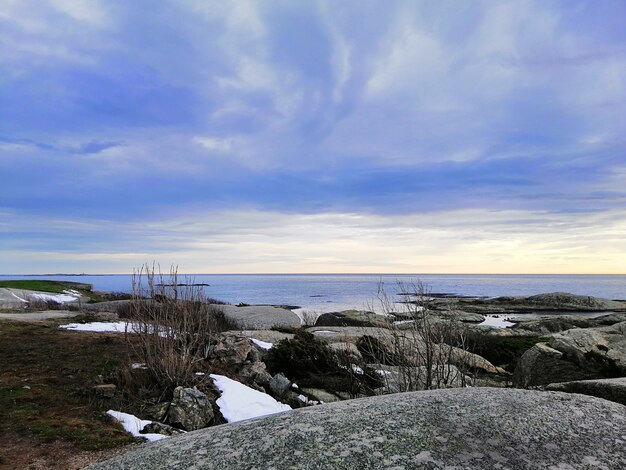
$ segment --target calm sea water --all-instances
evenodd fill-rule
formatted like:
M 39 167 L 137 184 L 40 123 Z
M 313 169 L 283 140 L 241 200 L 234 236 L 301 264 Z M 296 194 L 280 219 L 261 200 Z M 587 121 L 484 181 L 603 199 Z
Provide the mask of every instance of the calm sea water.
M 207 295 L 230 303 L 267 304 L 293 305 L 322 312 L 354 308 L 362 309 L 376 303 L 377 288 L 382 281 L 387 294 L 394 295 L 398 292 L 397 281 L 408 282 L 421 281 L 431 293 L 448 293 L 460 295 L 493 297 L 504 295 L 530 295 L 549 292 L 565 292 L 614 299 L 626 299 L 626 275 L 420 275 L 356 275 L 352 274 L 332 275 L 211 275 L 189 275 L 189 281 L 209 284 L 205 289 Z M 14 275 L 0 275 L 0 279 L 51 279 L 90 283 L 97 290 L 127 292 L 131 291 L 131 275 L 34 276 Z

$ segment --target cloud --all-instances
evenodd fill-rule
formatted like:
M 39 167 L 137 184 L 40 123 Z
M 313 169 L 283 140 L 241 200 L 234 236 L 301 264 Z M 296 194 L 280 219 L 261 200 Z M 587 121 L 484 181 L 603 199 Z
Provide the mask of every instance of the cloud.
M 186 1 L 161 3 L 56 0 L 48 3 L 6 1 L 0 10 L 0 100 L 0 208 L 31 220 L 33 233 L 47 234 L 42 220 L 107 220 L 112 226 L 174 219 L 178 211 L 280 214 L 288 218 L 332 214 L 351 214 L 370 218 L 427 217 L 431 214 L 479 211 L 541 213 L 556 219 L 588 213 L 608 224 L 603 216 L 624 207 L 626 80 L 626 37 L 621 20 L 626 14 L 622 3 L 519 2 L 421 3 L 406 1 L 377 2 Z M 491 232 L 494 253 L 516 248 L 499 240 L 503 232 Z M 63 229 L 49 231 L 49 239 L 62 246 Z M 313 258 L 329 260 L 322 243 Z M 572 225 L 563 234 L 583 237 Z M 7 233 L 5 240 L 19 243 Z

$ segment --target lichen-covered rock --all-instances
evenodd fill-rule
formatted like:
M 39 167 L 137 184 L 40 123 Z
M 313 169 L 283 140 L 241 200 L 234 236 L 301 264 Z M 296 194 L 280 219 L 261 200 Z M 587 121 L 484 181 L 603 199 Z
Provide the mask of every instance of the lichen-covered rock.
M 626 468 L 626 407 L 598 398 L 572 394 L 508 389 L 466 388 L 390 395 L 353 400 L 305 408 L 264 418 L 210 428 L 134 448 L 126 454 L 93 466 L 92 470 L 169 469 L 206 468 L 232 470 L 258 468 L 291 469 L 359 469 L 368 470 L 386 468 L 455 468 L 459 469 L 482 468 L 539 469 Z
M 196 388 L 186 388 L 179 386 L 173 391 L 173 398 L 169 408 L 166 421 L 173 426 L 189 431 L 200 429 L 210 425 L 214 416 L 214 412 L 208 397 Z

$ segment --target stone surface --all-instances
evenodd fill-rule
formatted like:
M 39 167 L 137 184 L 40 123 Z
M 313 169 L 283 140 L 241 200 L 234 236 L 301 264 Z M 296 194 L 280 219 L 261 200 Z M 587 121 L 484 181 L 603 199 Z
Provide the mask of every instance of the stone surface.
M 577 365 L 566 360 L 561 352 L 551 347 L 546 343 L 538 343 L 524 353 L 518 362 L 514 372 L 513 383 L 515 387 L 525 388 L 534 386 L 543 385 L 554 382 L 562 382 L 592 377 L 593 375 L 583 370 Z
M 305 394 L 311 398 L 311 399 L 326 403 L 331 403 L 343 400 L 336 395 L 325 390 L 314 388 L 301 388 L 300 390 Z
M 225 316 L 236 323 L 241 329 L 256 330 L 267 330 L 277 326 L 298 328 L 301 326 L 299 317 L 291 311 L 283 308 L 268 306 L 245 306 L 239 307 L 232 305 L 217 305 L 224 312 Z
M 526 391 L 511 389 L 455 389 L 401 394 L 353 400 L 301 409 L 260 419 L 210 428 L 135 448 L 124 455 L 89 468 L 96 469 L 210 469 L 288 468 L 309 469 L 454 468 L 458 469 L 485 468 L 535 469 L 626 468 L 626 407 L 593 397 L 553 392 Z
M 576 393 L 598 397 L 625 405 L 626 405 L 626 377 L 621 378 L 589 380 L 549 384 L 545 389 L 552 391 L 559 391 L 571 393 Z
M 269 382 L 268 386 L 273 393 L 277 396 L 283 396 L 286 392 L 290 390 L 292 382 L 282 373 L 278 373 L 273 376 Z
M 525 387 L 555 383 L 590 379 L 618 377 L 626 374 L 626 321 L 612 325 L 595 328 L 573 329 L 551 335 L 548 343 L 539 343 L 524 353 L 517 366 L 514 375 L 514 386 Z
M 190 431 L 200 429 L 206 427 L 212 422 L 214 415 L 213 409 L 207 396 L 203 393 L 195 388 L 186 388 L 179 386 L 173 391 L 173 398 L 168 411 L 166 419 L 167 423 L 185 430 Z
M 159 422 L 153 422 L 147 425 L 139 432 L 146 435 L 151 433 L 156 434 L 161 434 L 170 436 L 182 434 L 185 432 L 180 430 L 166 424 Z
M 43 310 L 45 311 L 30 312 L 0 313 L 0 319 L 12 320 L 13 321 L 36 322 L 40 322 L 50 320 L 67 318 L 71 318 L 79 315 L 81 312 L 64 310 Z
M 249 385 L 255 388 L 268 386 L 272 376 L 267 372 L 265 364 L 261 360 L 262 355 L 266 352 L 254 344 L 249 338 L 233 332 L 228 332 L 220 335 L 209 349 L 208 358 L 212 363 L 218 364 L 220 368 L 226 368 L 241 378 Z

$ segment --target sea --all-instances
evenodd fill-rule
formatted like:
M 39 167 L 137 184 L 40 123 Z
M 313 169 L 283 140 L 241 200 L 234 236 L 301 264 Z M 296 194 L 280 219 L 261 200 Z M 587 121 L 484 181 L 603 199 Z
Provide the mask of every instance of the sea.
M 234 304 L 244 303 L 253 304 L 287 305 L 322 313 L 350 309 L 379 310 L 379 294 L 381 287 L 390 299 L 398 298 L 403 289 L 400 284 L 410 286 L 421 283 L 429 294 L 448 294 L 474 297 L 521 296 L 552 292 L 565 292 L 611 299 L 626 299 L 626 275 L 543 275 L 459 274 L 256 274 L 205 274 L 179 275 L 178 282 L 204 284 L 203 288 L 207 296 Z M 60 280 L 89 283 L 96 290 L 119 292 L 130 292 L 132 288 L 132 274 L 103 275 L 93 274 L 71 275 L 0 275 L 0 280 L 15 279 L 41 279 Z

